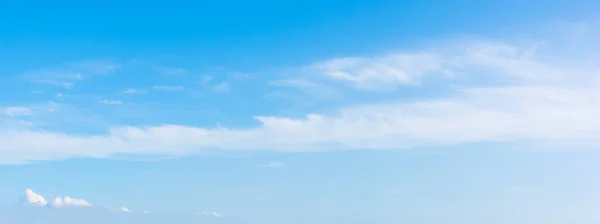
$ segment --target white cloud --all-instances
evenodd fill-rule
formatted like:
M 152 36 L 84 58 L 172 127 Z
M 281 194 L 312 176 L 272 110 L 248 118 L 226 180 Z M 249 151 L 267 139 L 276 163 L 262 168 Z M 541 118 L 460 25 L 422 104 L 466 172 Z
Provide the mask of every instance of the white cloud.
M 197 212 L 196 215 L 201 216 L 208 216 L 217 217 L 221 217 L 221 215 L 219 213 L 215 212 Z
M 77 199 L 67 196 L 63 198 L 57 197 L 49 204 L 47 200 L 41 195 L 35 192 L 30 189 L 25 189 L 25 199 L 26 199 L 25 203 L 28 205 L 41 206 L 45 206 L 50 205 L 55 208 L 68 207 L 92 207 L 91 203 L 85 200 L 81 199 Z
M 437 147 L 475 143 L 496 143 L 525 145 L 529 148 L 562 149 L 593 148 L 600 146 L 600 120 L 596 118 L 600 112 L 600 65 L 597 48 L 583 50 L 575 57 L 572 50 L 565 54 L 549 40 L 547 45 L 522 45 L 499 42 L 477 41 L 436 51 L 429 49 L 425 52 L 367 58 L 332 60 L 319 64 L 328 77 L 352 83 L 357 89 L 374 88 L 381 83 L 398 86 L 417 83 L 426 74 L 448 77 L 443 85 L 450 93 L 438 91 L 438 96 L 408 100 L 365 103 L 341 108 L 334 112 L 308 114 L 302 117 L 255 116 L 260 125 L 249 128 L 206 128 L 176 125 L 167 125 L 140 127 L 120 126 L 110 128 L 106 134 L 81 135 L 35 130 L 18 130 L 0 129 L 0 163 L 20 163 L 38 160 L 48 160 L 78 157 L 111 157 L 120 154 L 179 156 L 202 153 L 207 150 L 261 150 L 291 152 L 326 150 L 379 150 L 404 148 Z M 476 80 L 465 84 L 456 81 L 465 79 Z M 420 85 L 426 86 L 428 82 L 422 81 Z
M 26 195 L 26 204 L 30 205 L 39 206 L 46 206 L 48 203 L 45 198 L 41 195 L 34 192 L 30 189 L 26 189 L 25 193 Z
M 429 74 L 451 74 L 450 70 L 444 68 L 444 59 L 440 54 L 424 52 L 425 53 L 408 53 L 392 54 L 380 57 L 366 58 L 360 57 L 338 58 L 319 63 L 312 66 L 319 72 L 331 78 L 350 82 L 358 88 L 372 90 L 378 90 L 382 88 L 389 88 L 399 84 L 416 84 L 422 76 Z
M 272 161 L 268 163 L 260 166 L 261 167 L 268 168 L 272 168 L 281 167 L 285 165 L 283 162 Z
M 89 202 L 83 199 L 77 199 L 67 196 L 63 198 L 59 197 L 55 198 L 53 202 L 52 201 L 52 206 L 56 208 L 65 207 L 93 207 L 92 203 Z
M 101 100 L 102 105 L 103 104 L 114 105 L 121 105 L 122 103 L 122 101 L 118 100 Z
M 120 211 L 126 213 L 131 213 L 132 212 L 129 208 L 123 207 L 122 208 L 121 206 Z
M 184 87 L 180 86 L 153 86 L 153 89 L 163 91 L 180 91 L 184 90 Z

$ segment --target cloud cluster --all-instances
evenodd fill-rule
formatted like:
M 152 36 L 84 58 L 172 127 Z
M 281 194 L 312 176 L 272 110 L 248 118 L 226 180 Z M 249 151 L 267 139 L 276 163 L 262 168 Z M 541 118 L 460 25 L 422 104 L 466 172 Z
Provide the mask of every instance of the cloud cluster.
M 30 189 L 25 189 L 25 196 L 19 205 L 24 205 L 24 207 L 18 206 L 15 208 L 20 209 L 31 209 L 35 207 L 52 208 L 48 210 L 44 209 L 40 210 L 38 209 L 28 210 L 32 212 L 42 211 L 46 214 L 52 213 L 57 215 L 62 214 L 69 214 L 70 209 L 62 210 L 65 208 L 87 208 L 83 210 L 77 210 L 77 213 L 86 214 L 89 212 L 96 214 L 112 214 L 123 213 L 133 215 L 130 217 L 148 217 L 171 216 L 175 214 L 169 214 L 149 212 L 147 209 L 140 212 L 135 212 L 131 209 L 124 206 L 119 207 L 115 210 L 105 206 L 96 207 L 87 200 L 72 198 L 68 196 L 62 197 L 56 197 L 53 201 L 48 201 L 41 195 Z M 202 212 L 183 214 L 177 214 L 177 216 L 181 215 L 190 217 L 194 216 L 213 217 L 218 218 L 222 217 L 221 213 L 214 212 Z M 53 209 L 61 209 L 60 212 Z
M 30 189 L 26 189 L 25 192 L 26 200 L 24 204 L 34 206 L 43 206 L 41 207 L 50 206 L 55 208 L 70 207 L 93 207 L 92 203 L 89 202 L 83 199 L 78 199 L 72 198 L 68 196 L 62 197 L 57 197 L 50 203 L 41 195 L 35 192 Z
M 66 196 L 63 198 L 59 197 L 55 198 L 52 204 L 52 206 L 57 208 L 62 207 L 92 207 L 93 205 L 89 202 L 85 200 L 81 199 L 75 199 L 68 196 Z
M 405 148 L 435 147 L 475 143 L 497 143 L 525 145 L 529 148 L 558 149 L 577 148 L 594 148 L 600 145 L 600 120 L 595 119 L 600 112 L 600 63 L 597 50 L 565 51 L 560 42 L 542 41 L 531 44 L 479 40 L 438 48 L 429 48 L 420 52 L 407 52 L 372 57 L 332 59 L 309 66 L 317 77 L 349 83 L 358 91 L 381 88 L 391 90 L 407 85 L 427 88 L 430 80 L 437 85 L 435 94 L 410 100 L 370 102 L 344 107 L 332 113 L 315 113 L 300 117 L 256 116 L 257 126 L 250 128 L 209 128 L 175 125 L 144 126 L 114 126 L 104 134 L 79 135 L 30 129 L 17 131 L 0 128 L 0 163 L 20 163 L 38 160 L 48 160 L 78 157 L 108 157 L 131 154 L 138 155 L 181 156 L 199 153 L 209 150 L 262 150 L 286 152 L 329 150 L 353 150 L 362 149 L 379 150 Z M 155 87 L 160 90 L 181 90 L 181 87 Z

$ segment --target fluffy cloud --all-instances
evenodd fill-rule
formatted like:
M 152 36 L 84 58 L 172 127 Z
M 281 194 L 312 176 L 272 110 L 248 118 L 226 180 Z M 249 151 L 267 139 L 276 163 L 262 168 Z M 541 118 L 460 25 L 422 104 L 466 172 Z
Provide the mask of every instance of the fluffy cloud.
M 378 87 L 394 89 L 407 84 L 427 87 L 429 79 L 434 79 L 441 90 L 435 91 L 436 95 L 409 100 L 372 102 L 339 108 L 336 112 L 308 114 L 302 117 L 255 116 L 258 126 L 250 128 L 206 128 L 176 125 L 166 125 L 142 127 L 124 126 L 111 127 L 105 134 L 79 135 L 30 129 L 16 131 L 8 129 L 0 130 L 0 163 L 21 163 L 30 161 L 60 159 L 76 157 L 108 157 L 131 154 L 177 156 L 200 153 L 206 150 L 262 150 L 288 152 L 327 150 L 349 150 L 364 149 L 379 150 L 405 148 L 434 147 L 476 143 L 496 143 L 526 145 L 530 148 L 558 149 L 593 148 L 600 145 L 600 120 L 595 119 L 600 112 L 600 65 L 596 50 L 564 51 L 565 47 L 546 40 L 545 45 L 533 44 L 518 44 L 494 41 L 475 41 L 444 47 L 437 50 L 427 49 L 420 53 L 401 53 L 375 57 L 331 59 L 311 67 L 317 74 L 335 81 L 349 82 L 358 90 L 371 90 Z
M 25 205 L 42 206 L 51 206 L 55 208 L 68 207 L 92 207 L 91 203 L 85 200 L 72 198 L 68 196 L 64 197 L 65 198 L 59 197 L 55 198 L 50 204 L 48 202 L 43 196 L 35 192 L 30 189 L 25 189 Z
M 120 211 L 126 213 L 131 213 L 132 212 L 129 208 L 123 207 L 122 208 L 121 206 Z
M 81 199 L 75 199 L 68 196 L 67 196 L 63 198 L 59 197 L 55 198 L 52 204 L 52 206 L 57 208 L 62 207 L 92 207 L 93 205 L 89 202 L 85 200 Z
M 26 201 L 25 203 L 29 205 L 40 206 L 46 206 L 48 203 L 45 198 L 41 195 L 36 193 L 30 189 L 26 189 L 25 193 L 26 195 Z

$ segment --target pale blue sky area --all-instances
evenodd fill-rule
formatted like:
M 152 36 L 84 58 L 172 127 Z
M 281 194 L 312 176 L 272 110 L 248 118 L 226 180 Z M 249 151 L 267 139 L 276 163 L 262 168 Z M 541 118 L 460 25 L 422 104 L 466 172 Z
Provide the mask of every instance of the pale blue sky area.
M 151 223 L 293 224 L 368 223 L 463 224 L 600 223 L 600 184 L 595 171 L 600 169 L 600 119 L 600 38 L 597 1 L 389 1 L 385 0 L 277 1 L 33 1 L 0 1 L 0 224 Z

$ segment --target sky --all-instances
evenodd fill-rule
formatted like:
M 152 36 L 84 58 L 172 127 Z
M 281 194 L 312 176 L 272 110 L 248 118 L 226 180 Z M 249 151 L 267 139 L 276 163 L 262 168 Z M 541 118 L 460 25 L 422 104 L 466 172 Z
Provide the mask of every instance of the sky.
M 596 172 L 600 167 L 600 29 L 598 1 L 476 1 L 472 0 L 442 1 L 365 0 L 293 1 L 72 1 L 0 0 L 0 215 L 0 224 L 150 223 L 293 224 L 367 223 L 390 224 L 570 223 L 587 224 L 600 222 L 600 184 Z

